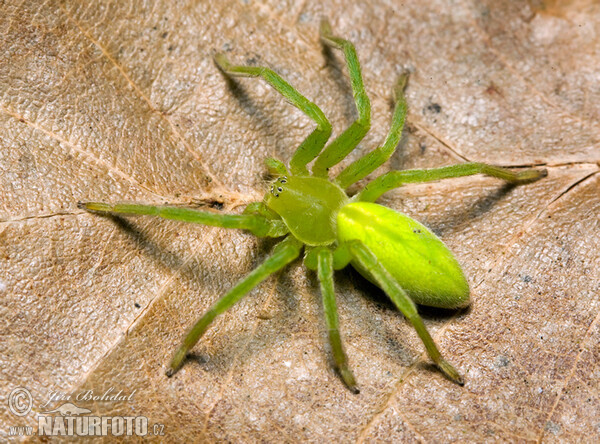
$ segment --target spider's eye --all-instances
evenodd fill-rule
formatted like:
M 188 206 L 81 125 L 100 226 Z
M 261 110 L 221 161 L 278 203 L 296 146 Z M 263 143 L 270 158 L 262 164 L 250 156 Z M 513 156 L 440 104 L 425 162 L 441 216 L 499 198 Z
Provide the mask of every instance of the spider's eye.
M 279 197 L 279 193 L 283 191 L 283 188 L 278 186 L 279 187 L 275 188 L 275 185 L 271 185 L 270 189 L 270 193 L 275 197 Z
M 284 188 L 279 185 L 282 185 L 288 182 L 287 176 L 281 176 L 283 177 L 277 179 L 271 186 L 270 190 L 271 194 L 275 197 L 279 197 L 279 193 L 283 192 Z

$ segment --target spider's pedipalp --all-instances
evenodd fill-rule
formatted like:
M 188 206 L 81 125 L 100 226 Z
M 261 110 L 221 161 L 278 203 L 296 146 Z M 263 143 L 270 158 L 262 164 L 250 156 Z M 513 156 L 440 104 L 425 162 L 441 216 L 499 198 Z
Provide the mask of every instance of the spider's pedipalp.
M 274 158 L 268 158 L 264 160 L 270 174 L 274 177 L 285 176 L 289 173 L 284 163 Z

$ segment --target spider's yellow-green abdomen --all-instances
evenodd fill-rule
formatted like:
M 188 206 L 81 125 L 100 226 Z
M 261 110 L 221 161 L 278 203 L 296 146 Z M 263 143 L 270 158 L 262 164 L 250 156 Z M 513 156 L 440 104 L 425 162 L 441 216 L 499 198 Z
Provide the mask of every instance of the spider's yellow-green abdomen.
M 337 235 L 340 242 L 360 240 L 373 252 L 377 259 L 416 303 L 431 306 L 445 308 L 457 308 L 469 305 L 469 286 L 458 263 L 450 251 L 439 238 L 423 225 L 408 216 L 378 204 L 363 202 L 356 202 L 342 206 L 337 216 Z M 369 272 L 353 261 L 352 265 L 365 277 L 374 282 Z

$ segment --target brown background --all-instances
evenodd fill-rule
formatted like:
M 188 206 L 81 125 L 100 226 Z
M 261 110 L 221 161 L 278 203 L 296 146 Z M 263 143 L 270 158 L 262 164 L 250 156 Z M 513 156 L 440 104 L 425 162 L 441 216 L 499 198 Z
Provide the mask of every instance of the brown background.
M 0 194 L 1 426 L 33 424 L 51 391 L 76 394 L 86 389 L 136 391 L 131 403 L 75 403 L 102 415 L 145 415 L 154 423 L 163 423 L 169 440 L 309 441 L 561 441 L 600 441 L 600 223 L 599 162 L 600 156 L 600 4 L 596 1 L 372 1 L 367 3 L 305 2 L 16 2 L 0 2 Z M 464 388 L 452 384 L 431 366 L 415 333 L 378 290 L 349 269 L 336 274 L 343 336 L 362 394 L 352 396 L 332 370 L 316 278 L 297 263 L 263 284 L 215 324 L 195 350 L 195 357 L 171 380 L 164 376 L 165 365 L 188 324 L 262 259 L 273 244 L 241 232 L 142 218 L 117 221 L 86 214 L 75 207 L 78 200 L 163 202 L 211 205 L 235 213 L 266 191 L 264 157 L 287 159 L 314 125 L 258 79 L 229 84 L 212 63 L 213 51 L 226 50 L 233 61 L 269 65 L 322 107 L 338 133 L 356 117 L 341 54 L 325 55 L 317 38 L 320 16 L 329 17 L 336 32 L 355 41 L 373 108 L 373 129 L 351 158 L 362 155 L 384 139 L 391 113 L 390 88 L 403 68 L 413 71 L 407 93 L 410 110 L 403 143 L 382 172 L 391 168 L 433 167 L 471 160 L 509 166 L 546 165 L 549 177 L 528 187 L 506 188 L 500 181 L 479 176 L 411 186 L 388 193 L 380 202 L 417 218 L 439 233 L 461 262 L 472 286 L 472 309 L 460 313 L 422 310 L 427 324 L 444 353 L 467 378 Z M 35 408 L 25 419 L 12 416 L 5 406 L 8 393 L 19 385 L 31 390 Z

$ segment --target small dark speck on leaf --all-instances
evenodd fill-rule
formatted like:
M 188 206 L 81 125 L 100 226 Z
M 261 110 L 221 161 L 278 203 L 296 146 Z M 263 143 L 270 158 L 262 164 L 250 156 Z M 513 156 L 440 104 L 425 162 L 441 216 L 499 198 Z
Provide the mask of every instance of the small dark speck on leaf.
M 503 95 L 497 86 L 492 81 L 489 86 L 486 88 L 485 92 L 490 95 L 497 95 L 501 97 L 503 96 Z
M 160 35 L 162 36 L 160 37 L 165 38 L 168 36 L 168 32 L 163 32 L 164 33 Z
M 135 302 L 134 305 L 136 308 L 140 308 L 141 306 L 139 303 Z
M 432 103 L 427 106 L 427 110 L 428 110 L 437 114 L 441 112 L 442 106 L 437 103 Z
M 528 275 L 523 275 L 525 276 L 521 276 L 521 280 L 526 283 L 528 283 L 532 281 L 532 278 Z

